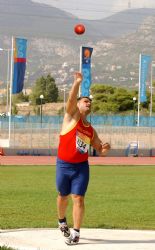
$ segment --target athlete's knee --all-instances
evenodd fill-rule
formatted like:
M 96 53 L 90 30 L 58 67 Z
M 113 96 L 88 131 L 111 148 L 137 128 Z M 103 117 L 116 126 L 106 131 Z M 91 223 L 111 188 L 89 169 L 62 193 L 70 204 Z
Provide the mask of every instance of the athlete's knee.
M 61 193 L 59 193 L 57 198 L 58 200 L 67 201 L 68 199 L 68 195 L 61 195 Z
M 72 195 L 72 199 L 74 204 L 75 205 L 79 207 L 84 207 L 84 197 L 79 195 Z

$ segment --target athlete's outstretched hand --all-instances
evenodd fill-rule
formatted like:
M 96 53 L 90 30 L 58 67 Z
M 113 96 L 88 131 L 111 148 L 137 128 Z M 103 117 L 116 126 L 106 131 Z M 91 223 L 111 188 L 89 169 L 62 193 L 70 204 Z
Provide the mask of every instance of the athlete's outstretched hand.
M 80 72 L 76 72 L 74 75 L 74 81 L 78 82 L 76 83 L 81 83 L 83 78 L 81 73 Z

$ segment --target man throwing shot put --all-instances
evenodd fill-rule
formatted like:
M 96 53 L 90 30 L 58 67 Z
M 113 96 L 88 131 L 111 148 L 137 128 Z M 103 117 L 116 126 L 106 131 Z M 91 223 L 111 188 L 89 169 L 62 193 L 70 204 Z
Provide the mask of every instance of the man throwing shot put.
M 60 135 L 60 142 L 59 142 L 56 172 L 56 181 L 57 189 L 59 193 L 57 199 L 58 223 L 60 229 L 65 239 L 66 244 L 71 245 L 79 243 L 80 234 L 80 230 L 84 214 L 84 199 L 88 184 L 89 180 L 88 150 L 90 145 L 98 152 L 100 156 L 105 156 L 110 148 L 109 143 L 103 143 L 99 138 L 95 130 L 87 120 L 87 116 L 91 111 L 91 100 L 88 96 L 84 96 L 77 98 L 79 91 L 80 85 L 82 81 L 82 73 L 76 72 L 74 78 L 74 82 L 70 91 L 68 99 L 66 106 L 66 114 L 65 112 L 62 128 Z M 73 231 L 70 230 L 67 224 L 66 216 L 66 212 L 68 201 L 69 195 L 71 195 L 73 203 Z

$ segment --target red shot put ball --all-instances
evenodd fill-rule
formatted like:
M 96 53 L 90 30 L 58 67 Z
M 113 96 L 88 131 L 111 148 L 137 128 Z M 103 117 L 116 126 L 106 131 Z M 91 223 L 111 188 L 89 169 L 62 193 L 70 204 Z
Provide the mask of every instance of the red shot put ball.
M 74 31 L 77 35 L 81 35 L 84 34 L 85 30 L 85 26 L 82 24 L 78 24 L 74 27 Z

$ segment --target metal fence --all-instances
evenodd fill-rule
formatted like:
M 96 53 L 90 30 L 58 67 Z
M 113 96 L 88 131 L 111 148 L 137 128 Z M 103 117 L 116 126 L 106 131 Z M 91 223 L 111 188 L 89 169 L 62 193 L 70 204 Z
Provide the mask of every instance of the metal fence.
M 98 126 L 96 125 L 117 126 L 128 126 L 126 127 L 133 126 L 137 126 L 137 117 L 133 115 L 124 116 L 120 115 L 97 115 L 91 114 L 88 118 L 88 119 L 92 124 Z M 63 116 L 59 115 L 56 116 L 41 116 L 43 117 L 37 116 L 12 116 L 11 120 L 13 121 L 11 122 L 18 124 L 18 127 L 22 127 L 27 123 L 29 123 L 31 127 L 33 123 L 35 127 L 37 126 L 38 128 L 42 126 L 42 127 L 46 128 L 49 124 L 54 124 L 57 126 L 61 124 L 63 120 Z M 146 116 L 140 116 L 140 120 L 139 123 L 140 127 L 155 127 L 155 116 L 150 116 L 152 117 Z M 0 121 L 1 127 L 8 122 L 9 118 L 7 117 L 0 117 Z
M 22 150 L 26 149 L 32 151 L 36 149 L 44 149 L 48 150 L 54 155 L 57 149 L 59 141 L 59 135 L 61 124 L 50 123 L 45 123 L 40 126 L 40 123 L 27 123 L 21 122 L 23 123 L 11 122 L 11 148 L 13 149 Z M 127 150 L 131 142 L 135 142 L 138 144 L 138 148 L 145 150 L 152 150 L 155 146 L 155 127 L 134 127 L 116 126 L 118 127 L 112 126 L 107 126 L 98 124 L 92 126 L 95 128 L 103 142 L 110 142 L 112 149 L 121 150 Z M 8 123 L 0 123 L 0 139 L 8 138 Z

